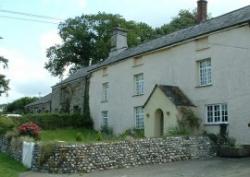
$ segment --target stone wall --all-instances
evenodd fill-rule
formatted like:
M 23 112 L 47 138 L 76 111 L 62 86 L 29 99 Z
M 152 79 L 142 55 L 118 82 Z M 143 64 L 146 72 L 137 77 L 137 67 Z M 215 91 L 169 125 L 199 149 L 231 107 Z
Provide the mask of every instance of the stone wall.
M 10 155 L 10 156 L 18 161 L 22 162 L 22 142 L 20 140 L 14 139 L 11 140 L 7 138 L 0 136 L 0 152 L 6 153 Z
M 34 152 L 32 168 L 35 171 L 42 171 L 56 173 L 66 173 L 89 172 L 97 170 L 101 170 L 117 168 L 125 168 L 149 164 L 160 164 L 175 161 L 193 159 L 206 159 L 215 156 L 212 145 L 207 137 L 169 137 L 165 138 L 153 138 L 130 141 L 124 141 L 109 143 L 100 143 L 85 145 L 57 145 L 54 149 L 52 154 L 47 158 L 46 162 L 40 163 L 39 159 L 44 158 L 45 155 L 40 152 L 41 147 L 37 145 Z

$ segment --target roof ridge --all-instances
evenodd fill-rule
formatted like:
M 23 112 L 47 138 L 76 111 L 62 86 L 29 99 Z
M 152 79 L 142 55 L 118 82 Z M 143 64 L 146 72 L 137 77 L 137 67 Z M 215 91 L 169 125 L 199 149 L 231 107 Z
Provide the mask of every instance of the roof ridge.
M 129 48 L 123 51 L 122 53 L 129 50 L 130 49 L 136 48 L 142 45 L 144 45 L 153 41 L 156 40 L 163 38 L 172 34 L 179 33 L 177 32 L 183 31 L 194 28 L 194 27 L 202 25 L 209 22 L 217 19 L 230 14 L 235 12 L 239 11 L 248 7 L 250 8 L 250 5 L 245 6 L 240 8 L 226 13 L 212 18 L 198 24 L 193 25 L 182 29 L 180 29 L 176 31 L 160 36 L 150 40 L 144 42 L 139 44 L 139 45 Z
M 218 16 L 212 18 L 200 23 L 201 24 L 212 20 L 218 18 L 228 15 L 232 13 L 234 13 L 241 10 L 246 8 L 249 7 L 250 9 L 250 5 L 249 5 L 242 7 L 234 10 L 226 13 L 224 14 L 222 14 Z

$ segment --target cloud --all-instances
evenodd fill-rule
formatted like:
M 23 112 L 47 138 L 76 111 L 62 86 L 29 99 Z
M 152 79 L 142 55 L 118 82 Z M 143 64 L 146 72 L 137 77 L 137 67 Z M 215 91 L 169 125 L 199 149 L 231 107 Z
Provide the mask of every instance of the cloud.
M 86 0 L 77 0 L 79 4 L 80 7 L 82 8 L 86 8 L 87 4 L 86 5 Z
M 51 77 L 49 73 L 43 68 L 44 64 L 44 61 L 39 59 L 40 60 L 33 59 L 21 52 L 17 50 L 12 49 L 0 48 L 0 54 L 9 59 L 8 67 L 5 71 L 1 69 L 1 73 L 5 74 L 8 79 L 10 79 L 10 90 L 7 97 L 1 97 L 0 104 L 12 101 L 20 97 L 27 96 L 37 96 L 39 91 L 44 95 L 51 91 L 51 86 L 55 84 L 58 80 L 58 79 Z
M 62 44 L 62 40 L 59 35 L 57 31 L 58 30 L 51 30 L 53 31 L 49 31 L 41 35 L 40 40 L 40 44 L 43 52 L 47 52 L 45 51 L 50 47 L 55 45 L 56 44 Z
M 41 0 L 42 4 L 46 6 L 58 6 L 56 7 L 60 6 L 69 5 L 73 5 L 77 7 L 84 8 L 86 8 L 86 2 L 87 4 L 86 0 L 64 0 L 62 3 L 62 0 Z

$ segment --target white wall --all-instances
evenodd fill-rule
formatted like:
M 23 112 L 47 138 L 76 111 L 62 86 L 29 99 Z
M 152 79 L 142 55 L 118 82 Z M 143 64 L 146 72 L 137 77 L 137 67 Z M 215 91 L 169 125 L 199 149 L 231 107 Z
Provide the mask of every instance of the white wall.
M 247 125 L 250 121 L 250 110 L 249 108 L 250 98 L 250 30 L 249 25 L 244 27 L 236 28 L 212 34 L 206 39 L 188 42 L 181 45 L 143 56 L 141 64 L 135 67 L 133 58 L 110 65 L 107 70 L 107 75 L 103 76 L 103 69 L 93 72 L 90 83 L 90 107 L 92 116 L 95 124 L 95 128 L 99 130 L 101 123 L 101 111 L 107 110 L 115 132 L 120 133 L 129 128 L 133 128 L 135 123 L 134 116 L 134 107 L 143 105 L 153 88 L 155 84 L 175 85 L 179 87 L 198 108 L 198 113 L 205 121 L 205 105 L 216 103 L 228 103 L 230 135 L 236 138 L 238 143 L 250 143 L 250 129 Z M 211 58 L 212 68 L 212 86 L 199 88 L 197 87 L 198 83 L 197 61 L 206 58 Z M 144 96 L 133 97 L 133 75 L 144 72 L 145 92 Z M 109 81 L 109 98 L 107 103 L 101 103 L 102 84 Z M 205 126 L 208 131 L 218 131 L 218 126 Z

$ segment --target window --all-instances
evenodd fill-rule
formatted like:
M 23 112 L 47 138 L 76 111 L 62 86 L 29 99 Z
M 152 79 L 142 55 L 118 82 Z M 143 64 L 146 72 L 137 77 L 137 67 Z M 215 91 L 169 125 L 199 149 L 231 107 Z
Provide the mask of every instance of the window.
M 214 104 L 212 105 L 207 105 L 206 107 L 206 111 L 207 123 L 210 124 L 214 124 L 227 123 L 228 121 L 228 117 L 227 104 Z
M 211 72 L 211 59 L 204 59 L 206 60 L 199 61 L 199 85 L 202 86 L 210 85 L 212 83 Z
M 135 116 L 135 127 L 138 129 L 143 129 L 144 127 L 144 114 L 143 107 L 139 106 L 141 107 L 136 107 L 134 108 Z
M 108 100 L 108 83 L 103 83 L 102 86 L 102 102 L 107 102 Z
M 108 127 L 108 111 L 102 111 L 102 126 L 104 127 Z
M 138 75 L 134 75 L 135 89 L 135 95 L 140 95 L 144 94 L 144 79 L 143 74 L 136 74 Z

